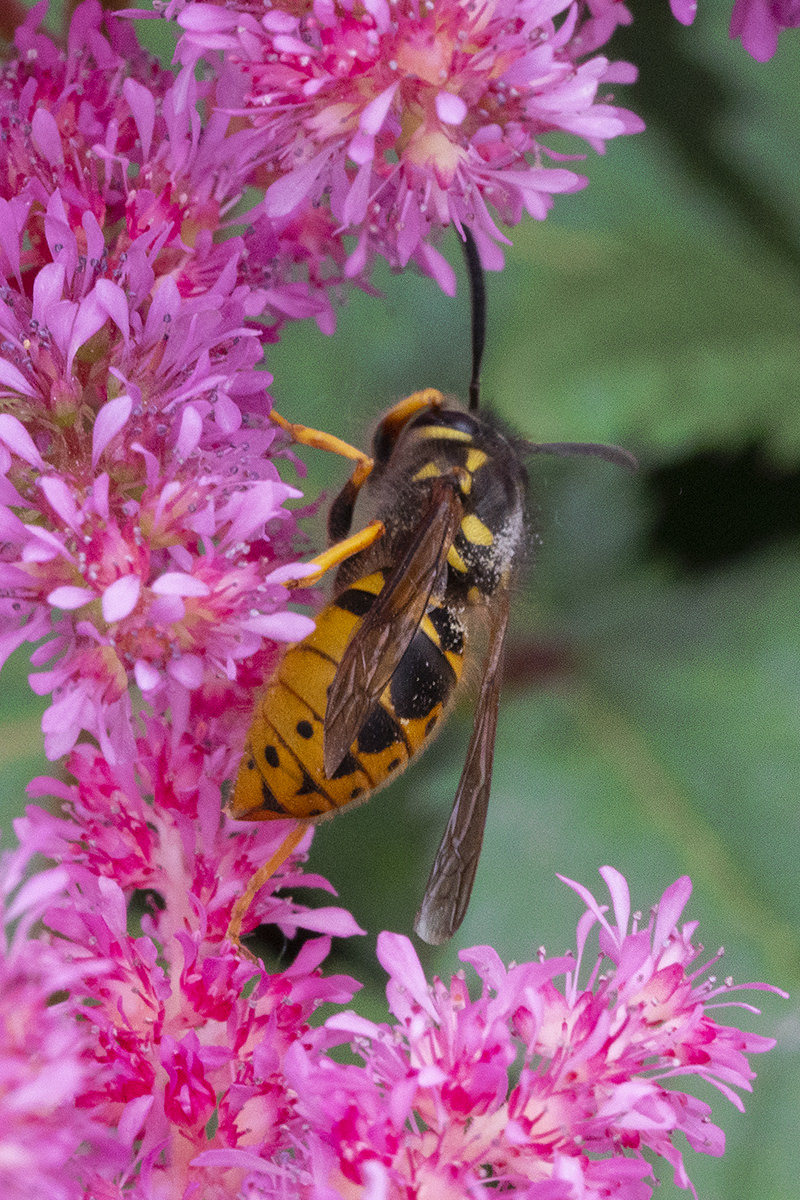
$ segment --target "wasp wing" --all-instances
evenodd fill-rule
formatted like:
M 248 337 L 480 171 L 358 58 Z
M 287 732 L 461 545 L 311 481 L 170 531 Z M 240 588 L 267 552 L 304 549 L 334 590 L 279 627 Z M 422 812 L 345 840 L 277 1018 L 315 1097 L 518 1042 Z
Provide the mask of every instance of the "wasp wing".
M 329 690 L 324 726 L 324 771 L 331 778 L 352 745 L 392 676 L 415 634 L 425 613 L 431 592 L 443 568 L 464 512 L 455 476 L 445 475 L 434 480 L 428 505 L 406 539 L 402 552 L 387 578 L 381 591 L 346 648 Z
M 435 858 L 414 927 L 419 937 L 429 944 L 438 945 L 448 940 L 460 926 L 467 909 L 480 855 L 490 792 L 495 740 L 502 676 L 503 649 L 509 614 L 509 594 L 504 590 L 493 599 L 492 622 L 477 711 L 465 763 L 449 820 Z

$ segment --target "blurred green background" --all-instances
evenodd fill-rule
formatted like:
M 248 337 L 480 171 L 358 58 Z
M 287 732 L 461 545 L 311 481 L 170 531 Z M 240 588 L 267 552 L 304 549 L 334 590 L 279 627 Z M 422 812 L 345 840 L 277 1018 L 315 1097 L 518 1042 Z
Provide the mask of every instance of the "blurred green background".
M 710 954 L 726 946 L 719 975 L 768 980 L 796 993 L 800 971 L 800 561 L 800 238 L 798 97 L 800 33 L 784 35 L 775 60 L 759 66 L 727 38 L 728 0 L 702 0 L 696 26 L 685 30 L 669 16 L 667 0 L 632 5 L 636 22 L 612 43 L 613 55 L 639 64 L 641 84 L 618 90 L 618 100 L 646 116 L 647 133 L 610 143 L 606 155 L 583 163 L 591 185 L 580 195 L 560 198 L 547 222 L 513 230 L 505 271 L 489 277 L 489 332 L 483 379 L 484 401 L 532 440 L 618 441 L 641 457 L 637 477 L 589 460 L 534 459 L 530 468 L 535 537 L 515 603 L 497 742 L 492 804 L 470 912 L 451 947 L 419 950 L 427 970 L 446 975 L 458 966 L 458 948 L 488 941 L 507 959 L 531 957 L 542 943 L 555 955 L 573 944 L 580 903 L 555 877 L 560 872 L 602 892 L 597 868 L 610 862 L 628 876 L 634 905 L 645 912 L 678 874 L 691 873 L 695 888 L 689 911 Z M 448 300 L 426 279 L 377 273 L 383 299 L 351 294 L 332 340 L 310 327 L 289 328 L 268 356 L 279 411 L 363 445 L 376 417 L 398 397 L 425 385 L 464 395 L 469 372 L 468 303 L 457 241 L 444 246 L 459 271 L 459 294 Z M 374 961 L 374 938 L 382 927 L 409 932 L 460 774 L 474 701 L 467 696 L 434 746 L 406 775 L 366 806 L 318 828 L 309 865 L 330 878 L 369 936 L 340 945 L 330 966 L 367 981 L 358 1005 L 373 1015 L 382 1014 L 384 980 Z M 762 1018 L 731 1012 L 729 1019 L 780 1039 L 778 1050 L 753 1062 L 759 1077 L 744 1116 L 694 1082 L 729 1137 L 722 1161 L 688 1155 L 689 1171 L 703 1200 L 779 1200 L 797 1195 L 800 1021 L 796 1002 L 761 996 Z M 40 705 L 27 691 L 25 662 L 16 660 L 4 674 L 1 767 L 8 814 L 21 811 L 25 780 L 46 766 L 38 754 Z M 310 450 L 307 496 L 335 492 L 347 473 L 341 460 Z M 660 1196 L 677 1195 L 666 1169 Z M 293 947 L 271 947 L 286 960 Z

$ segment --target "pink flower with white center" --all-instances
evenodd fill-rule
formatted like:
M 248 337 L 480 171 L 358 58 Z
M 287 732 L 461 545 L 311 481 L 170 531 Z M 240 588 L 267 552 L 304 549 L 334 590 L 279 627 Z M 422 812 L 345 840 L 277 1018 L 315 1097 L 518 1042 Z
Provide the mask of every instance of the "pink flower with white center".
M 450 224 L 471 226 L 490 266 L 503 261 L 493 242 L 506 242 L 489 209 L 504 222 L 515 225 L 525 212 L 542 220 L 556 194 L 580 189 L 586 181 L 567 168 L 546 165 L 564 156 L 549 151 L 544 140 L 551 131 L 567 132 L 601 151 L 607 139 L 644 128 L 638 116 L 597 98 L 602 84 L 633 80 L 633 68 L 591 54 L 629 14 L 616 0 L 600 0 L 587 8 L 567 0 L 439 0 L 427 4 L 374 1 L 361 6 L 342 0 L 318 0 L 301 10 L 291 4 L 264 5 L 245 1 L 229 6 L 189 2 L 177 18 L 184 31 L 178 50 L 188 74 L 200 55 L 220 51 L 238 67 L 251 89 L 243 110 L 259 134 L 261 156 L 269 183 L 264 208 L 270 219 L 282 219 L 307 203 L 327 199 L 342 232 L 357 234 L 358 242 L 347 263 L 347 273 L 360 274 L 376 251 L 397 268 L 413 260 L 449 290 L 452 274 L 431 244 L 431 234 Z
M 286 1057 L 287 1072 L 309 1126 L 304 1153 L 291 1177 L 299 1197 L 404 1196 L 475 1197 L 505 1188 L 532 1197 L 622 1197 L 646 1200 L 654 1187 L 653 1170 L 641 1152 L 647 1147 L 672 1164 L 678 1184 L 691 1187 L 674 1136 L 682 1132 L 699 1153 L 722 1154 L 723 1134 L 710 1122 L 710 1106 L 670 1086 L 679 1076 L 700 1075 L 741 1108 L 735 1088 L 750 1090 L 751 1070 L 746 1055 L 771 1049 L 772 1040 L 716 1023 L 713 1009 L 732 1005 L 733 984 L 700 979 L 692 923 L 678 924 L 691 889 L 685 877 L 666 890 L 645 928 L 630 923 L 630 904 L 626 882 L 615 870 L 602 869 L 612 897 L 615 922 L 585 888 L 571 884 L 588 906 L 578 926 L 578 957 L 504 966 L 489 946 L 461 953 L 481 978 L 482 993 L 472 1000 L 463 975 L 428 985 L 409 939 L 386 933 L 379 937 L 378 956 L 390 975 L 387 994 L 395 1025 L 377 1024 L 346 1012 L 328 1019 L 323 1036 L 350 1041 L 367 1068 L 343 1066 L 315 1053 L 312 1045 L 296 1043 Z M 601 956 L 585 984 L 578 981 L 588 933 L 599 924 Z

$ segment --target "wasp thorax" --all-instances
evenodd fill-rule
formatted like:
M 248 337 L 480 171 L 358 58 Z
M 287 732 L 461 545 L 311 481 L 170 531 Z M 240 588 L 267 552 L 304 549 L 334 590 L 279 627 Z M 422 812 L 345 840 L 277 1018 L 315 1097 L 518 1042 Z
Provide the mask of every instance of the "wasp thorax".
M 525 532 L 526 473 L 513 444 L 484 419 L 456 408 L 425 412 L 409 423 L 373 482 L 376 512 L 391 512 L 394 525 L 405 531 L 419 519 L 436 480 L 453 478 L 462 511 L 456 535 L 447 555 L 447 579 L 444 593 L 452 603 L 483 603 L 511 578 Z

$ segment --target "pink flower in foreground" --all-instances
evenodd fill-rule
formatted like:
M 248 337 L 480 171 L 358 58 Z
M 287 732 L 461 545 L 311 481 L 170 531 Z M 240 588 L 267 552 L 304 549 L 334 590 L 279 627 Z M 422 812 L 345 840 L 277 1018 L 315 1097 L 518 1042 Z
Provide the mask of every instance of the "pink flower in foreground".
M 647 1148 L 672 1163 L 679 1186 L 690 1186 L 674 1135 L 682 1133 L 697 1152 L 721 1155 L 725 1141 L 708 1105 L 671 1086 L 681 1077 L 700 1075 L 741 1108 L 735 1088 L 749 1090 L 753 1074 L 745 1055 L 769 1050 L 772 1040 L 716 1023 L 712 1011 L 729 1005 L 734 986 L 701 979 L 697 948 L 691 941 L 696 925 L 678 923 L 692 886 L 685 877 L 667 889 L 644 929 L 631 922 L 627 884 L 615 870 L 602 870 L 612 898 L 614 921 L 586 889 L 571 883 L 588 907 L 578 927 L 578 957 L 504 966 L 489 946 L 461 953 L 482 980 L 482 994 L 472 999 L 463 975 L 428 985 L 409 939 L 386 933 L 379 938 L 378 957 L 391 976 L 387 993 L 395 1024 L 377 1024 L 347 1012 L 328 1018 L 323 1037 L 335 1034 L 355 1047 L 365 1068 L 335 1063 L 308 1044 L 295 1043 L 285 1057 L 288 1076 L 309 1124 L 304 1156 L 295 1166 L 292 1194 L 303 1197 L 379 1196 L 392 1200 L 407 1196 L 465 1197 L 509 1189 L 529 1197 L 558 1198 L 621 1196 L 645 1200 L 655 1183 L 652 1166 L 641 1153 Z M 585 983 L 579 981 L 589 930 L 599 925 L 601 955 Z
M 282 1062 L 290 1045 L 309 1036 L 308 1019 L 319 1005 L 348 1003 L 357 984 L 345 976 L 321 976 L 332 937 L 360 932 L 351 916 L 337 907 L 307 908 L 276 890 L 294 885 L 330 887 L 313 875 L 301 876 L 295 860 L 269 881 L 256 900 L 249 920 L 267 922 L 291 940 L 302 929 L 311 935 L 296 955 L 271 973 L 223 939 L 234 903 L 255 867 L 273 854 L 286 829 L 251 826 L 243 833 L 221 816 L 220 780 L 228 759 L 223 748 L 207 754 L 162 723 L 152 719 L 138 746 L 137 764 L 112 768 L 94 748 L 81 744 L 68 761 L 76 783 L 39 779 L 30 791 L 60 797 L 61 816 L 34 807 L 15 825 L 27 860 L 36 852 L 60 860 L 58 871 L 32 878 L 8 912 L 16 918 L 33 896 L 38 904 L 0 964 L 0 979 L 11 982 L 7 1011 L 0 1003 L 0 1116 L 4 1099 L 22 1114 L 0 1128 L 0 1152 L 4 1136 L 18 1144 L 8 1175 L 15 1180 L 44 1177 L 51 1158 L 60 1171 L 62 1191 L 49 1181 L 33 1193 L 48 1200 L 108 1197 L 186 1196 L 197 1186 L 209 1200 L 237 1195 L 242 1166 L 210 1171 L 191 1164 L 200 1151 L 236 1149 L 268 1164 L 287 1152 L 287 1131 L 296 1127 L 295 1097 L 287 1085 Z M 23 1150 L 48 1134 L 49 1122 L 55 1130 L 36 1170 L 26 1176 Z M 42 1100 L 47 1057 L 61 1053 L 63 1071 Z M 34 917 L 42 918 L 46 933 L 31 941 L 30 926 Z M 127 905 L 135 896 L 146 900 L 129 914 Z M 8 891 L 19 881 L 19 867 L 9 875 Z M 46 1007 L 53 992 L 65 994 L 56 1006 Z M 21 1104 L 29 1096 L 30 1116 Z
M 92 1113 L 77 1104 L 93 1075 L 92 1040 L 87 1024 L 75 1021 L 67 995 L 84 990 L 88 977 L 112 970 L 112 964 L 72 962 L 62 956 L 58 948 L 32 936 L 32 929 L 50 904 L 63 899 L 68 880 L 67 871 L 57 869 L 40 873 L 19 886 L 31 854 L 25 849 L 6 854 L 0 865 L 0 1192 L 5 1200 L 28 1200 L 32 1195 L 53 1200 L 77 1200 L 85 1194 L 72 1167 L 77 1160 L 92 1166 L 101 1147 L 106 1155 L 114 1156 L 114 1139 Z
M 439 0 L 434 4 L 392 4 L 379 0 L 360 6 L 341 0 L 317 0 L 309 6 L 187 3 L 177 17 L 184 31 L 178 51 L 189 73 L 200 56 L 219 50 L 237 66 L 250 87 L 244 110 L 257 132 L 268 182 L 264 211 L 275 220 L 326 197 L 343 233 L 355 233 L 359 240 L 346 265 L 348 274 L 359 275 L 373 251 L 384 255 L 395 268 L 414 260 L 449 290 L 452 273 L 429 242 L 431 233 L 452 223 L 469 225 L 481 242 L 487 265 L 503 261 L 492 241 L 508 241 L 496 226 L 490 208 L 506 223 L 516 224 L 525 212 L 544 218 L 556 193 L 578 190 L 586 181 L 570 170 L 547 164 L 564 156 L 548 151 L 544 138 L 553 131 L 571 133 L 600 151 L 607 139 L 644 128 L 634 114 L 598 99 L 598 89 L 607 83 L 633 80 L 633 69 L 592 54 L 629 15 L 621 2 L 598 0 L 588 11 L 566 0 Z
M 681 1153 L 672 1140 L 681 1131 L 698 1152 L 721 1154 L 724 1142 L 707 1105 L 670 1086 L 680 1077 L 699 1074 L 741 1107 L 734 1088 L 750 1089 L 748 1054 L 769 1050 L 772 1041 L 715 1022 L 714 1005 L 731 1006 L 732 983 L 701 982 L 693 924 L 678 924 L 691 887 L 685 878 L 668 888 L 644 930 L 630 921 L 627 885 L 615 871 L 603 869 L 615 908 L 612 922 L 587 890 L 572 884 L 588 907 L 578 926 L 578 955 L 505 967 L 489 946 L 461 953 L 481 978 L 483 991 L 472 999 L 463 975 L 429 986 L 407 937 L 380 935 L 378 957 L 391 976 L 387 995 L 395 1023 L 378 1024 L 342 1010 L 314 1029 L 308 1022 L 320 1004 L 347 1005 L 357 985 L 348 978 L 320 974 L 332 937 L 359 932 L 350 915 L 335 907 L 307 910 L 283 891 L 298 885 L 326 885 L 287 863 L 257 896 L 252 916 L 293 937 L 300 928 L 317 934 L 271 972 L 223 939 L 232 904 L 256 862 L 269 858 L 283 834 L 271 824 L 239 831 L 219 814 L 223 749 L 206 754 L 153 719 L 139 745 L 138 766 L 111 767 L 88 745 L 71 755 L 72 786 L 41 779 L 34 790 L 60 796 L 60 817 L 32 807 L 16 827 L 24 848 L 5 862 L 6 919 L 22 918 L 0 959 L 7 1008 L 0 1004 L 0 1115 L 11 1112 L 0 1128 L 0 1177 L 15 1200 L 34 1179 L 44 1200 L 152 1200 L 155 1196 L 326 1199 L 478 1196 L 497 1187 L 548 1200 L 617 1196 L 648 1200 L 653 1170 L 641 1152 L 648 1148 L 673 1164 L 678 1182 L 687 1184 Z M 36 852 L 59 859 L 58 869 L 35 876 L 16 893 L 22 870 Z M 584 981 L 587 934 L 599 924 L 601 956 Z M 57 1054 L 64 1072 L 44 1094 L 44 1072 Z M 344 1043 L 364 1065 L 342 1064 L 329 1053 Z M 135 897 L 148 898 L 133 926 L 126 906 Z M 30 937 L 36 918 L 45 932 Z M 34 1146 L 49 1139 L 33 1163 Z

